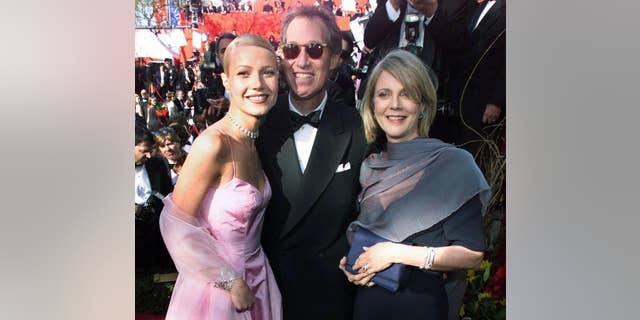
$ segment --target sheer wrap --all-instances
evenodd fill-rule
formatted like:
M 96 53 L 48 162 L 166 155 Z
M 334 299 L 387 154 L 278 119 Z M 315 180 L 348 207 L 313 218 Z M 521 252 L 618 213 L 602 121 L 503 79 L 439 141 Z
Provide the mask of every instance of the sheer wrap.
M 416 233 L 427 229 L 451 215 L 469 200 L 478 194 L 482 205 L 482 214 L 484 215 L 491 191 L 482 173 L 475 163 L 474 159 L 468 152 L 436 139 L 418 138 L 412 140 L 398 143 L 387 143 L 387 152 L 373 154 L 363 162 L 360 177 L 362 188 L 359 198 L 360 212 L 357 221 L 352 222 L 347 230 L 347 236 L 350 242 L 359 225 L 385 238 L 399 242 Z
M 159 220 L 161 233 L 168 250 L 180 275 L 192 279 L 209 283 L 217 281 L 231 280 L 240 277 L 244 270 L 234 270 L 228 262 L 233 260 L 226 254 L 229 250 L 224 250 L 229 244 L 215 239 L 209 230 L 207 221 L 200 217 L 193 217 L 180 209 L 172 202 L 172 193 L 163 199 L 164 207 Z

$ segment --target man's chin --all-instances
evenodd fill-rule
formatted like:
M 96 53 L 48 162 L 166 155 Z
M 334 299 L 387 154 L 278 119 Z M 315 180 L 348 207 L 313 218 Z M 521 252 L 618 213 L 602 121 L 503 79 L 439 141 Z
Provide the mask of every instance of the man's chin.
M 293 92 L 292 93 L 292 98 L 296 100 L 303 101 L 313 100 L 314 99 L 318 97 L 322 91 L 323 90 L 318 90 L 320 91 L 311 91 L 313 92 L 307 91 L 301 92 L 300 94 Z

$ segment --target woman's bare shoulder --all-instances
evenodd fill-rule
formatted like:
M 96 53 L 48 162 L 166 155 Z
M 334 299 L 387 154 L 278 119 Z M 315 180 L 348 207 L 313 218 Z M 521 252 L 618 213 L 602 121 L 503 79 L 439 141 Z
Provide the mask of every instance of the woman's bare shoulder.
M 191 156 L 207 158 L 209 161 L 214 160 L 220 161 L 226 159 L 229 151 L 228 144 L 224 135 L 221 131 L 217 130 L 213 127 L 209 127 L 202 132 L 194 141 L 191 147 L 189 155 Z

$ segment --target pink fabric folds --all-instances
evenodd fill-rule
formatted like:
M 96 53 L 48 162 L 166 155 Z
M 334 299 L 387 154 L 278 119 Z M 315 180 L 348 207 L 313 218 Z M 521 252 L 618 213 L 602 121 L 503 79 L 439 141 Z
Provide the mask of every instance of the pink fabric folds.
M 259 242 L 264 211 L 271 195 L 270 185 L 266 184 L 264 193 L 237 177 L 217 189 L 211 189 L 205 197 L 197 218 L 192 217 L 179 209 L 171 200 L 172 193 L 164 199 L 165 206 L 160 217 L 160 226 L 163 238 L 179 273 L 173 292 L 166 319 L 282 319 L 281 297 L 270 266 Z M 254 293 L 256 301 L 250 310 L 243 312 L 236 311 L 231 301 L 229 292 L 214 287 L 215 281 L 233 279 L 241 276 Z

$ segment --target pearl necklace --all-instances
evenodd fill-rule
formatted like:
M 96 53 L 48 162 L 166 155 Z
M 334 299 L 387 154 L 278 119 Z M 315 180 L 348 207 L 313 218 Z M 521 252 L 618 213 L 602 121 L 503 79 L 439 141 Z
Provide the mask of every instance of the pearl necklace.
M 259 130 L 253 131 L 251 131 L 247 129 L 240 125 L 234 117 L 229 113 L 227 113 L 232 124 L 232 125 L 238 129 L 248 137 L 254 140 L 258 138 L 259 134 Z

